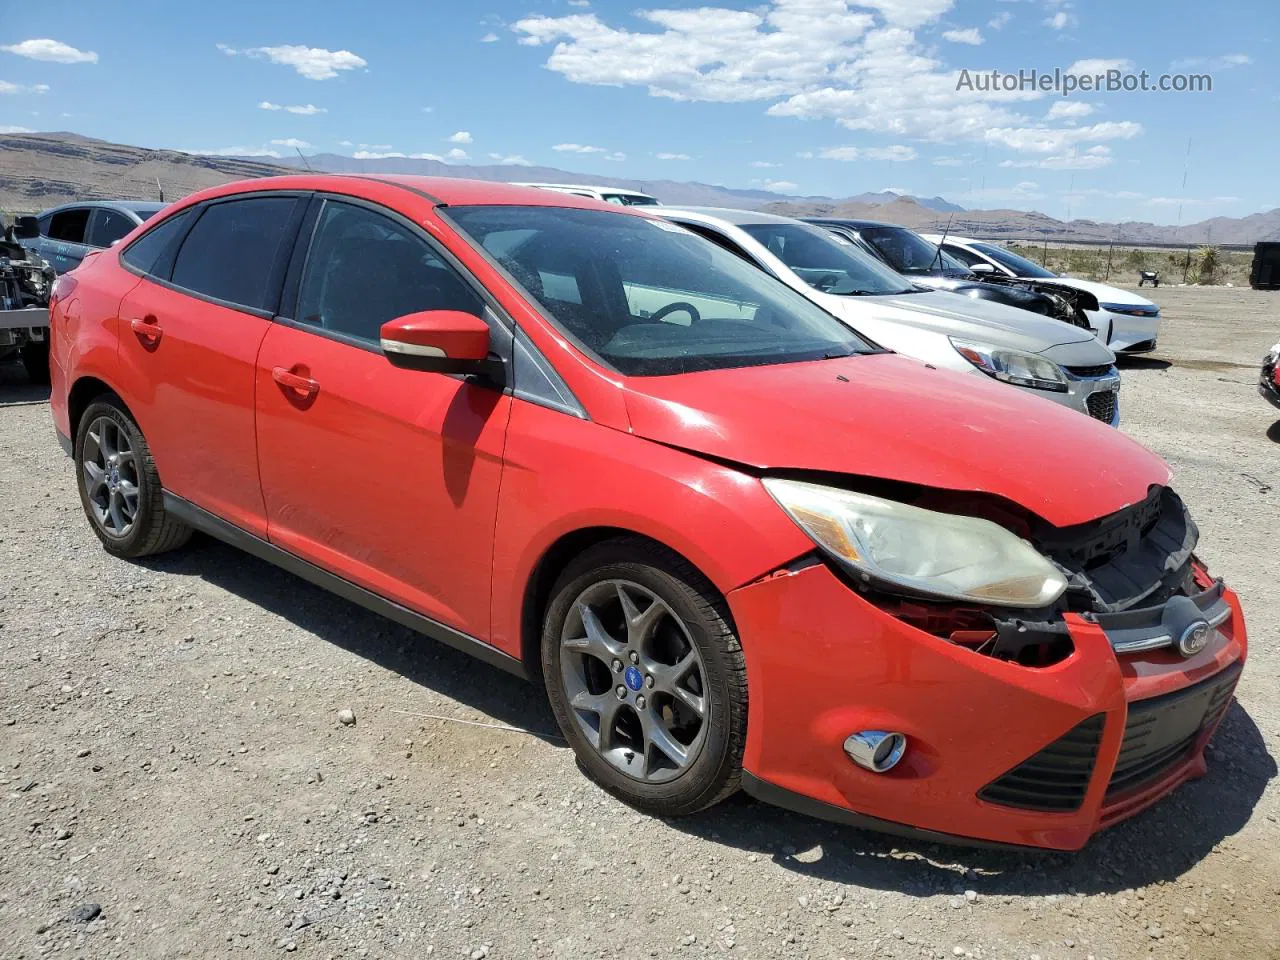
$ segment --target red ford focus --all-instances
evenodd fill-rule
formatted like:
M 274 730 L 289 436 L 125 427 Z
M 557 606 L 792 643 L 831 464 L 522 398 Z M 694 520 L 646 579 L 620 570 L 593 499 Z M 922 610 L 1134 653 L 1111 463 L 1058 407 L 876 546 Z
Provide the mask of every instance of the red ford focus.
M 630 804 L 660 816 L 696 812 L 741 787 L 767 801 L 852 824 L 927 836 L 1068 849 L 1205 772 L 1204 747 L 1230 702 L 1247 650 L 1238 600 L 1195 559 L 1197 531 L 1159 458 L 1099 422 L 999 384 L 937 370 L 877 348 L 789 289 L 715 244 L 645 215 L 562 194 L 457 180 L 299 176 L 224 186 L 185 199 L 57 282 L 52 310 L 53 411 L 58 433 L 73 458 L 87 518 L 108 552 L 130 558 L 179 547 L 195 529 L 223 539 L 428 635 L 544 684 L 560 726 L 590 776 Z

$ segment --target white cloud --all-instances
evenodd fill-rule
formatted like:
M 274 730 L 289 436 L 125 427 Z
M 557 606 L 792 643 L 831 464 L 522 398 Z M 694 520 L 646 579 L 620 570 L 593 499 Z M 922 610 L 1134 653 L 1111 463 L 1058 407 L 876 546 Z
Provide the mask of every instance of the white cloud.
M 754 161 L 749 165 L 752 167 L 761 169 L 776 168 L 781 166 L 781 164 L 764 161 Z
M 493 43 L 498 42 L 500 38 L 497 34 L 490 32 L 483 36 L 480 40 L 481 43 Z
M 553 151 L 583 154 L 601 154 L 609 152 L 605 148 L 597 146 L 585 145 L 574 143 L 562 143 L 552 146 Z
M 261 101 L 258 105 L 260 109 L 271 111 L 279 111 L 283 110 L 289 113 L 299 115 L 309 116 L 318 114 L 327 113 L 327 108 L 316 106 L 312 104 L 298 105 L 284 105 L 273 103 L 269 101 Z
M 585 8 L 590 6 L 590 0 L 567 0 L 569 6 Z
M 1074 148 L 1067 152 L 1049 156 L 1039 160 L 1022 161 L 1006 160 L 999 165 L 1003 168 L 1037 168 L 1055 170 L 1093 170 L 1108 166 L 1113 162 L 1112 149 L 1104 145 L 1096 145 L 1080 152 Z
M 8 81 L 0 80 L 0 95 L 11 95 L 31 93 L 38 94 L 43 94 L 48 92 L 50 87 L 45 84 L 26 85 L 16 84 Z
M 0 134 L 20 134 L 31 133 L 35 131 L 25 127 L 10 125 L 0 125 Z
M 434 106 L 422 106 L 422 112 L 427 113 L 432 113 L 436 110 Z
M 201 149 L 184 151 L 195 155 L 216 156 L 236 156 L 277 158 L 281 157 L 281 153 L 276 150 L 262 147 L 240 146 L 233 146 L 213 149 Z
M 1078 101 L 1059 100 L 1052 105 L 1046 115 L 1046 120 L 1076 120 L 1092 115 L 1095 110 L 1094 106 L 1086 102 Z
M 626 154 L 620 151 L 616 151 L 605 155 L 602 159 L 607 161 L 618 162 L 626 161 Z
M 1012 128 L 994 128 L 986 131 L 986 140 L 1021 152 L 1048 153 L 1061 152 L 1071 146 L 1093 141 L 1123 139 L 1130 139 L 1142 133 L 1142 125 L 1131 121 L 1117 122 L 1108 121 L 1085 127 L 1052 128 L 1048 127 Z
M 1195 57 L 1177 60 L 1171 64 L 1171 69 L 1176 71 L 1196 69 L 1213 70 L 1221 71 L 1251 64 L 1253 59 L 1247 54 L 1230 54 L 1225 56 L 1207 57 Z
M 349 140 L 339 140 L 339 145 L 345 147 L 349 147 L 353 146 L 353 142 Z
M 1072 17 L 1064 11 L 1059 11 L 1044 20 L 1044 24 L 1055 30 L 1062 30 L 1071 25 L 1073 21 Z
M 470 144 L 474 141 L 472 135 L 466 131 L 459 131 L 447 138 L 448 142 L 459 144 Z
M 322 48 L 311 48 L 301 45 L 281 45 L 277 46 L 252 48 L 244 51 L 247 56 L 264 58 L 273 63 L 293 67 L 304 79 L 321 80 L 337 77 L 339 71 L 348 71 L 367 67 L 367 60 L 347 50 L 332 51 Z M 226 48 L 223 52 L 228 52 L 232 48 Z
M 848 162 L 862 159 L 867 159 L 900 162 L 914 160 L 918 155 L 913 148 L 902 145 L 894 145 L 886 147 L 861 148 L 854 146 L 831 147 L 820 150 L 815 154 L 811 153 L 800 154 L 805 159 L 813 158 Z
M 354 159 L 365 160 L 402 159 L 409 157 L 404 152 L 390 151 L 384 152 L 380 151 L 358 150 L 353 155 Z M 422 154 L 417 157 L 423 159 L 442 159 L 437 156 L 428 154 Z
M 657 160 L 664 161 L 685 161 L 693 158 L 689 155 L 684 153 L 660 152 L 654 155 Z
M 498 153 L 490 153 L 488 157 L 500 165 L 521 166 L 532 166 L 532 162 L 520 155 L 505 155 Z
M 469 159 L 469 154 L 464 150 L 455 147 L 446 153 L 446 159 L 450 161 L 464 161 Z
M 74 63 L 97 63 L 99 58 L 96 52 L 80 50 L 67 44 L 47 38 L 25 40 L 15 44 L 0 46 L 1 50 L 34 60 L 67 64 Z
M 1064 72 L 1078 76 L 1093 76 L 1102 75 L 1112 70 L 1118 70 L 1124 72 L 1132 72 L 1136 66 L 1133 61 L 1126 59 L 1098 59 L 1083 59 L 1075 62 Z
M 392 145 L 388 144 L 373 144 L 361 143 L 357 145 L 360 150 L 377 151 L 392 151 Z
M 985 41 L 977 28 L 968 28 L 966 29 L 956 29 L 944 31 L 941 37 L 950 42 L 971 45 L 980 45 Z
M 943 167 L 960 167 L 964 165 L 964 160 L 960 158 L 947 156 L 941 156 L 936 158 L 932 161 L 933 165 Z
M 795 192 L 799 187 L 796 183 L 786 180 L 766 180 L 762 181 L 753 181 L 758 183 L 764 189 L 772 192 L 785 193 Z
M 222 43 L 216 43 L 215 45 L 218 50 L 229 56 L 236 56 L 239 52 L 237 49 L 229 45 Z
M 988 22 L 988 26 L 992 29 L 997 30 L 1001 30 L 1013 19 L 1013 15 L 1007 11 L 1003 11 Z
M 705 6 L 688 10 L 644 9 L 637 12 L 638 26 L 614 24 L 599 14 L 577 12 L 564 16 L 534 15 L 518 20 L 512 27 L 523 45 L 547 48 L 545 66 L 573 83 L 645 89 L 653 97 L 702 102 L 760 102 L 768 115 L 832 121 L 846 129 L 934 143 L 989 142 L 1020 151 L 1022 143 L 1037 144 L 1055 124 L 1021 111 L 1020 104 L 1046 99 L 1042 90 L 957 90 L 958 74 L 916 36 L 915 28 L 937 23 L 952 6 L 952 0 L 771 0 L 745 10 L 729 8 L 726 0 L 702 0 Z M 1077 63 L 1081 71 L 1112 66 L 1101 60 Z M 1053 0 L 1046 5 L 1049 12 L 1064 12 L 1070 7 Z M 1062 153 L 1052 145 L 1033 152 Z
M 286 138 L 282 139 L 273 139 L 269 141 L 272 145 L 284 147 L 292 149 L 304 149 L 313 146 L 309 142 L 296 138 Z

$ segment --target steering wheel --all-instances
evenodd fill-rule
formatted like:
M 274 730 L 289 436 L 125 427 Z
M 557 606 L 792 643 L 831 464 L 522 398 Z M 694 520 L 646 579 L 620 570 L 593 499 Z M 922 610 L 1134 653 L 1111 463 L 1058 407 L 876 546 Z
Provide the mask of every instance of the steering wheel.
M 699 312 L 695 306 L 687 302 L 680 301 L 671 303 L 661 308 L 652 314 L 647 318 L 649 322 L 657 322 L 662 320 L 670 314 L 674 312 L 681 311 L 687 312 L 691 318 L 691 322 L 696 322 L 700 321 L 701 317 Z
M 826 274 L 814 281 L 813 286 L 820 291 L 825 292 L 838 284 L 840 280 L 839 276 L 835 274 Z

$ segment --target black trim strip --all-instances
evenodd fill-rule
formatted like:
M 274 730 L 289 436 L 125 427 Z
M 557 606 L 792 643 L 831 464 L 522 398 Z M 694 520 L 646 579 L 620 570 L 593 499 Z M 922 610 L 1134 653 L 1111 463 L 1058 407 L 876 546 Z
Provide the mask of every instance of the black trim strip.
M 901 836 L 923 842 L 988 849 L 1027 851 L 1052 849 L 1027 845 L 986 840 L 938 832 L 862 814 L 796 793 L 763 780 L 744 770 L 741 775 L 742 789 L 749 795 L 762 802 L 818 819 L 879 833 Z
M 213 537 L 262 559 L 360 606 L 526 680 L 530 675 L 521 661 L 480 640 L 424 616 L 327 571 L 245 531 L 169 491 L 163 491 L 164 508 L 177 519 Z
M 54 428 L 60 445 L 65 454 L 69 457 L 73 456 L 74 446 L 73 441 L 59 430 Z

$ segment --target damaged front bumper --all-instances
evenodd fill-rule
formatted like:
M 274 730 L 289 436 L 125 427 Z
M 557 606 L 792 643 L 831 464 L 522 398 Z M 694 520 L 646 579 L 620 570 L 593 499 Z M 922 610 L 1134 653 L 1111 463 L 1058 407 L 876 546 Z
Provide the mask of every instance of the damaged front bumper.
M 915 628 L 857 593 L 826 565 L 817 562 L 786 569 L 728 595 L 747 661 L 750 715 L 744 763 L 744 787 L 769 802 L 864 827 L 959 841 L 1073 850 L 1081 848 L 1094 833 L 1158 801 L 1186 780 L 1205 773 L 1204 750 L 1228 705 L 1248 648 L 1243 617 L 1235 594 L 1197 572 L 1199 591 L 1189 602 L 1219 621 L 1209 628 L 1203 647 L 1186 658 L 1169 644 L 1122 652 L 1116 647 L 1155 627 L 1150 608 L 1092 616 L 1066 614 L 1061 624 L 1070 639 L 1070 654 L 1047 666 L 1027 666 L 985 654 Z M 909 740 L 903 760 L 885 774 L 875 774 L 850 762 L 842 747 L 851 731 L 900 730 Z M 1162 624 L 1172 597 L 1156 607 Z

